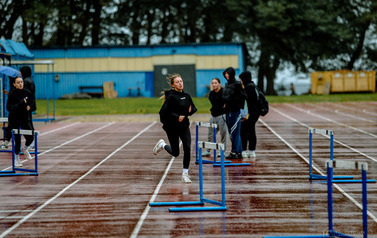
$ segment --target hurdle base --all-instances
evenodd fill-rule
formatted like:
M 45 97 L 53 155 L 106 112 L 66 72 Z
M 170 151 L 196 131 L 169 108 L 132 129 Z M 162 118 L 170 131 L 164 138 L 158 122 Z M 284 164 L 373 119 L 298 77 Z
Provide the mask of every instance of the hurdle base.
M 217 161 L 215 162 L 216 161 L 206 160 L 202 160 L 202 163 L 205 164 L 212 164 L 221 163 Z M 223 162 L 225 163 L 231 163 L 232 161 L 227 160 L 225 161 Z M 199 164 L 199 161 L 196 161 L 195 164 Z
M 251 166 L 251 164 L 249 163 L 226 163 L 228 164 L 224 164 L 224 166 Z M 219 163 L 214 163 L 213 166 L 215 167 L 219 167 L 222 165 Z
M 295 236 L 264 236 L 264 238 L 333 238 L 337 237 L 346 238 L 356 238 L 353 236 L 347 235 L 339 232 L 333 231 L 329 231 L 329 234 L 327 235 L 313 235 Z
M 312 174 L 310 175 L 309 176 L 309 180 L 327 180 L 327 176 Z M 353 176 L 334 176 L 333 178 L 334 180 L 339 179 L 353 179 Z
M 169 212 L 189 212 L 206 211 L 225 211 L 228 209 L 225 206 L 223 207 L 191 207 L 173 208 L 169 208 Z
M 191 206 L 200 205 L 204 205 L 204 202 L 198 201 L 184 201 L 180 202 L 157 202 L 149 203 L 150 206 L 178 206 L 182 205 L 184 206 L 188 206 L 193 205 Z
M 333 180 L 332 183 L 361 183 L 364 181 L 360 180 Z M 368 183 L 376 183 L 376 180 L 372 179 L 368 180 L 365 181 Z M 322 183 L 327 183 L 327 181 L 318 181 Z

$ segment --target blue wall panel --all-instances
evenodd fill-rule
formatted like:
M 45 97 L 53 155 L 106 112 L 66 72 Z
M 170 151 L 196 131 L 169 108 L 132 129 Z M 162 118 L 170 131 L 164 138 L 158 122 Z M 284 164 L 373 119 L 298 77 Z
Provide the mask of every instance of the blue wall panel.
M 201 97 L 208 96 L 205 94 L 208 94 L 211 80 L 216 77 L 220 79 L 222 87 L 223 86 L 224 87 L 227 82 L 223 75 L 223 70 L 197 70 L 196 73 L 197 82 L 196 83 L 197 97 Z M 236 78 L 239 78 L 237 77 L 241 72 L 241 70 L 236 69 Z

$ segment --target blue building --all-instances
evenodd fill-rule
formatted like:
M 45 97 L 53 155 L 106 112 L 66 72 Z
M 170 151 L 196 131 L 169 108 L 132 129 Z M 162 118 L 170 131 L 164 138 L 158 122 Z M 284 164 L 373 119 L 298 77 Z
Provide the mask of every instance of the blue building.
M 168 74 L 177 73 L 181 74 L 184 81 L 185 91 L 190 93 L 194 97 L 204 97 L 208 92 L 211 79 L 218 76 L 225 84 L 222 74 L 223 70 L 230 66 L 235 67 L 237 75 L 245 70 L 245 45 L 238 43 L 222 44 L 197 44 L 175 45 L 126 46 L 80 47 L 58 48 L 36 48 L 30 49 L 36 61 L 54 60 L 54 71 L 56 75 L 54 84 L 55 97 L 59 98 L 63 95 L 78 92 L 84 87 L 93 88 L 102 86 L 104 82 L 114 82 L 114 88 L 119 97 L 139 96 L 144 97 L 159 97 L 162 90 L 170 87 L 165 78 Z M 39 92 L 36 98 L 45 98 L 44 91 L 45 83 L 39 84 L 38 77 L 52 73 L 46 71 L 46 67 L 35 66 L 35 82 Z

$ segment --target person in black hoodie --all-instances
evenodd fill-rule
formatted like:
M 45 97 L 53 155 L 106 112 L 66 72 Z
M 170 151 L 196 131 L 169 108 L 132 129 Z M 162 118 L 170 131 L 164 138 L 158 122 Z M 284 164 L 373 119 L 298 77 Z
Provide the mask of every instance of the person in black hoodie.
M 241 120 L 241 115 L 240 110 L 244 108 L 245 100 L 248 98 L 243 88 L 241 83 L 235 79 L 235 72 L 234 68 L 230 67 L 223 72 L 224 77 L 228 80 L 224 88 L 223 97 L 225 105 L 227 127 L 231 138 L 232 146 L 231 152 L 227 158 L 228 159 L 242 159 L 242 146 L 240 134 Z
M 163 127 L 167 135 L 170 145 L 166 144 L 164 140 L 160 139 L 154 147 L 153 152 L 156 155 L 164 149 L 170 154 L 175 157 L 179 156 L 179 139 L 181 139 L 184 151 L 182 180 L 185 184 L 191 182 L 188 172 L 191 154 L 191 135 L 189 126 L 190 124 L 188 116 L 193 115 L 197 110 L 192 100 L 191 96 L 183 91 L 183 80 L 179 74 L 175 74 L 168 77 L 172 89 L 165 91 L 164 94 L 165 101 L 163 106 L 160 111 L 160 116 Z
M 10 130 L 15 129 L 33 130 L 30 114 L 31 106 L 30 108 L 31 101 L 30 99 L 31 95 L 30 91 L 24 88 L 23 83 L 23 79 L 19 77 L 15 79 L 14 87 L 16 87 L 9 93 L 7 103 L 7 109 L 9 113 L 8 121 L 8 125 Z M 20 161 L 19 155 L 21 148 L 21 135 L 16 133 L 15 138 L 15 166 L 22 166 L 22 163 Z M 26 140 L 25 145 L 22 150 L 28 160 L 32 158 L 29 152 L 28 153 L 28 148 L 33 141 L 33 135 L 24 135 Z
M 209 122 L 212 123 L 217 124 L 218 126 L 216 133 L 220 131 L 221 139 L 221 143 L 224 144 L 224 150 L 226 150 L 227 146 L 228 131 L 225 119 L 225 112 L 223 96 L 223 89 L 221 85 L 221 80 L 218 78 L 214 78 L 211 80 L 211 84 L 212 90 L 209 94 L 209 100 L 212 106 L 210 110 L 211 112 L 211 117 Z M 214 132 L 213 128 L 208 128 L 208 141 L 212 142 L 214 137 Z M 210 150 L 205 150 L 202 155 L 205 156 L 210 156 Z
M 241 129 L 241 137 L 243 152 L 243 157 L 250 158 L 255 158 L 256 156 L 255 152 L 257 141 L 255 126 L 259 118 L 258 107 L 258 102 L 256 90 L 256 86 L 252 80 L 251 72 L 245 71 L 240 74 L 239 77 L 243 85 L 244 85 L 245 91 L 248 97 L 247 99 L 248 115 L 242 124 Z M 247 150 L 247 145 L 249 145 L 249 150 Z

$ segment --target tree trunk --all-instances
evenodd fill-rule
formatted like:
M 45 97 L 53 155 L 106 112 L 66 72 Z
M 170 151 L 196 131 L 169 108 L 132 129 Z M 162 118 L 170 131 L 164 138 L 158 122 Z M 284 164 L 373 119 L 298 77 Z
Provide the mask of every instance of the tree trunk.
M 346 69 L 351 70 L 354 68 L 354 65 L 356 61 L 360 56 L 362 52 L 362 49 L 364 45 L 364 43 L 366 32 L 368 29 L 371 23 L 371 21 L 367 21 L 361 28 L 360 36 L 358 39 L 358 43 L 356 48 L 352 54 L 351 58 L 346 67 Z

